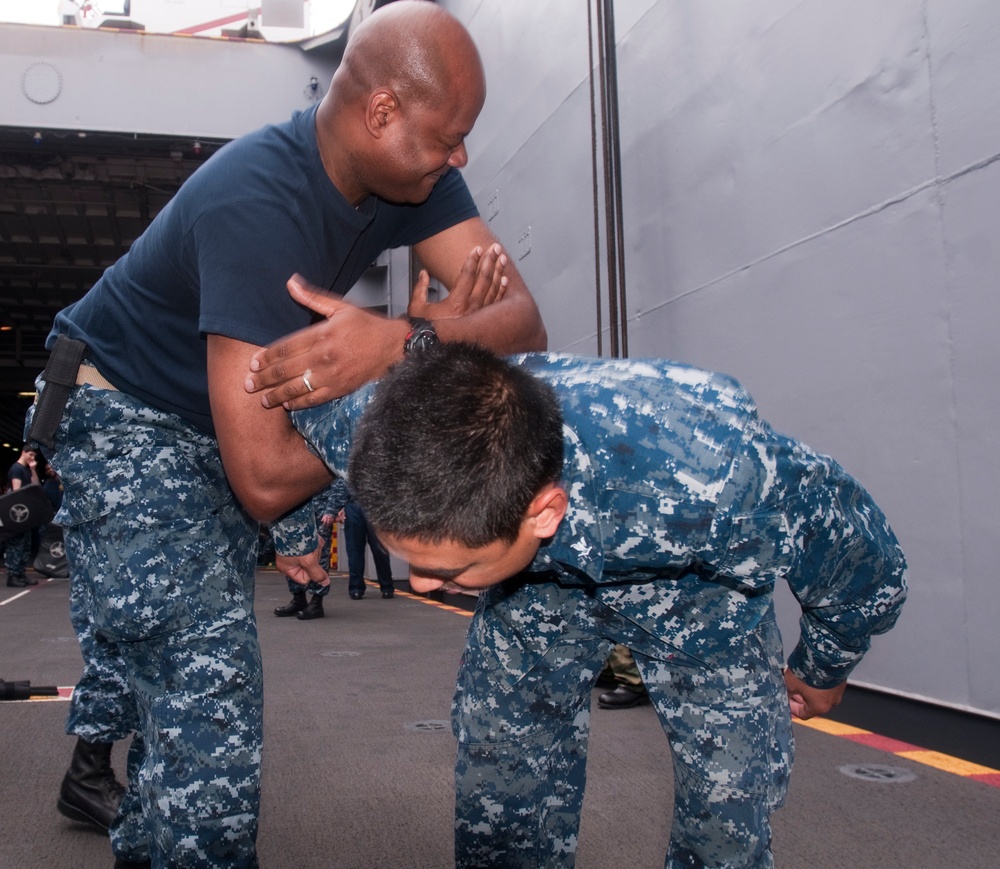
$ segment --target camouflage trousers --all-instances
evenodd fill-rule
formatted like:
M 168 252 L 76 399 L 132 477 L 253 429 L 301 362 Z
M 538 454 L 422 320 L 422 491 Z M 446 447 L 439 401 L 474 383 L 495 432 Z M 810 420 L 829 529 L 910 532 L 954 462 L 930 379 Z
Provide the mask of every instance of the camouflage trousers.
M 9 577 L 19 577 L 24 575 L 30 559 L 31 549 L 31 532 L 25 533 L 13 536 L 6 541 L 4 547 L 4 563 Z
M 668 740 L 674 768 L 675 798 L 667 867 L 772 867 L 769 815 L 784 802 L 793 752 L 790 714 L 781 670 L 782 648 L 772 609 L 756 630 L 722 659 L 708 665 L 685 655 L 581 590 L 546 583 L 509 588 L 498 586 L 481 595 L 460 670 L 453 710 L 453 727 L 459 743 L 456 771 L 456 866 L 461 867 L 573 867 L 585 784 L 592 687 L 615 643 L 629 646 Z
M 72 617 L 84 657 L 84 672 L 71 703 L 68 730 L 89 739 L 109 741 L 136 731 L 128 757 L 128 789 L 110 835 L 115 856 L 134 861 L 150 859 L 153 867 L 255 867 L 262 731 L 262 667 L 253 612 L 257 527 L 236 503 L 225 478 L 215 440 L 174 415 L 161 412 L 124 393 L 87 387 L 74 388 L 56 436 L 51 462 L 64 481 L 64 498 L 58 521 L 63 525 L 72 579 Z
M 323 597 L 328 596 L 332 584 L 323 585 L 314 580 L 310 580 L 305 586 L 290 579 L 286 578 L 286 581 L 289 592 L 294 595 L 296 594 L 305 593 L 319 597 Z

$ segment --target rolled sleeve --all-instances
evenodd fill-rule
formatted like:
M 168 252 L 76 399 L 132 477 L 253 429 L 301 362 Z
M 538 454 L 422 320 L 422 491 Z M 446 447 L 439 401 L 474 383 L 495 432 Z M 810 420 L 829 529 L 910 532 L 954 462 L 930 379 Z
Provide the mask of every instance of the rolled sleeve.
M 292 423 L 311 449 L 338 478 L 331 486 L 331 498 L 344 496 L 343 500 L 346 504 L 346 489 L 344 483 L 354 427 L 371 397 L 373 385 L 369 385 L 350 395 L 316 407 L 292 412 L 290 416 Z M 318 544 L 318 531 L 316 523 L 314 502 L 310 500 L 284 516 L 270 527 L 277 553 L 287 556 L 304 555 L 315 550 Z
M 845 681 L 870 647 L 871 637 L 887 631 L 894 626 L 907 593 L 905 557 L 884 515 L 861 485 L 835 465 L 827 483 L 812 496 L 812 510 L 799 535 L 801 550 L 798 567 L 788 577 L 789 585 L 802 607 L 799 641 L 789 658 L 788 665 L 801 680 L 817 688 L 831 688 Z
M 802 608 L 799 640 L 787 663 L 796 676 L 815 688 L 831 688 L 845 681 L 870 647 L 872 636 L 889 630 L 895 623 L 906 596 L 905 558 L 887 520 L 866 490 L 835 461 L 798 442 L 775 432 L 757 418 L 749 424 L 722 497 L 715 525 L 714 556 L 718 572 L 715 578 L 752 595 L 784 578 Z
M 286 514 L 270 526 L 270 529 L 276 552 L 284 556 L 297 556 L 306 555 L 316 550 L 318 543 L 318 533 L 312 501 L 308 501 L 294 510 Z

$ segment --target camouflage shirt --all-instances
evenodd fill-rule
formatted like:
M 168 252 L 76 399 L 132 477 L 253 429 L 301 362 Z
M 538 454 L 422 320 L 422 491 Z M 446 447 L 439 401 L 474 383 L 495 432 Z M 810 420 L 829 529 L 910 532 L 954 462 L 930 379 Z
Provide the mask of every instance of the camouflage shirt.
M 818 689 L 843 682 L 870 646 L 870 637 L 893 626 L 906 593 L 904 556 L 884 516 L 861 485 L 831 459 L 771 430 L 758 416 L 752 398 L 733 378 L 665 360 L 613 360 L 544 353 L 511 358 L 554 388 L 564 417 L 565 462 L 562 481 L 569 495 L 569 508 L 557 535 L 543 547 L 521 580 L 581 587 L 673 648 L 708 664 L 723 659 L 767 613 L 776 581 L 787 581 L 803 609 L 800 640 L 788 663 L 795 673 Z M 294 424 L 336 473 L 345 472 L 353 427 L 372 393 L 370 386 L 329 406 L 293 413 Z M 558 629 L 550 616 L 547 625 L 496 626 L 491 646 L 511 672 L 526 670 Z

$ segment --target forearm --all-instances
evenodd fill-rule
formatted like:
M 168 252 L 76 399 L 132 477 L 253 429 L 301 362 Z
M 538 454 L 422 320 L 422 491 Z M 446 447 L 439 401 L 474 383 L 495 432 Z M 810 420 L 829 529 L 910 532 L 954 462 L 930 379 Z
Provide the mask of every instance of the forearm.
M 905 559 L 887 520 L 865 489 L 834 460 L 782 435 L 757 419 L 746 426 L 732 483 L 724 489 L 716 532 L 729 552 L 729 567 L 747 582 L 785 579 L 802 609 L 799 642 L 789 659 L 789 669 L 807 685 L 824 690 L 843 684 L 871 646 L 871 637 L 891 629 L 906 597 Z
M 300 556 L 313 552 L 316 548 L 318 531 L 315 520 L 315 513 L 310 502 L 306 501 L 271 524 L 270 528 L 275 547 L 276 553 L 286 556 Z
M 247 511 L 258 521 L 270 523 L 307 501 L 331 482 L 332 475 L 322 462 L 310 451 L 301 437 L 289 426 L 281 440 L 269 437 L 267 450 L 255 450 L 250 454 L 239 446 L 228 448 L 220 441 L 224 464 L 234 492 Z M 241 457 L 234 457 L 238 451 Z
M 525 290 L 524 295 L 507 298 L 490 306 L 459 318 L 434 320 L 436 332 L 442 341 L 462 341 L 479 344 L 500 354 L 506 354 L 544 350 L 547 345 L 547 335 L 534 303 Z
M 417 256 L 431 274 L 450 290 L 460 283 L 468 252 L 474 248 L 495 249 L 501 252 L 499 262 L 505 283 L 502 299 L 453 319 L 435 319 L 435 326 L 442 341 L 463 340 L 478 343 L 501 354 L 544 350 L 547 345 L 546 331 L 536 304 L 515 263 L 504 253 L 490 230 L 479 217 L 457 225 L 415 246 Z
M 311 497 L 329 483 L 333 478 L 320 459 L 310 451 L 283 411 L 268 411 L 242 389 L 250 355 L 258 348 L 213 334 L 209 339 L 209 380 L 212 409 L 220 451 L 229 482 L 244 508 L 258 521 L 270 523 Z

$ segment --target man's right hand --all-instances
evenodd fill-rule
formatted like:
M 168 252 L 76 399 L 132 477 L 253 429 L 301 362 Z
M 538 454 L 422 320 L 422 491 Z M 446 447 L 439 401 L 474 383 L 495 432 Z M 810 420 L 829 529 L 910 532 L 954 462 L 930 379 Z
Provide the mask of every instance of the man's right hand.
M 402 357 L 404 339 L 409 327 L 404 321 L 385 317 L 346 302 L 340 297 L 317 288 L 298 274 L 287 281 L 288 293 L 302 305 L 323 316 L 323 320 L 281 339 L 254 353 L 244 387 L 250 393 L 263 392 L 261 403 L 270 408 L 281 406 L 288 410 L 311 407 L 352 392 L 368 382 L 383 376 L 390 366 Z
M 285 337 L 254 354 L 245 387 L 248 392 L 263 392 L 262 403 L 268 407 L 282 406 L 289 411 L 309 407 L 340 397 L 381 376 L 401 357 L 404 338 L 409 326 L 398 319 L 391 320 L 351 304 L 312 285 L 298 274 L 288 280 L 288 291 L 299 303 L 324 317 L 323 321 Z M 429 275 L 422 269 L 408 311 L 410 315 L 432 320 L 455 319 L 502 300 L 509 282 L 504 273 L 508 261 L 499 242 L 484 249 L 478 245 L 470 251 L 450 293 L 439 302 L 428 302 Z
M 826 714 L 841 702 L 847 685 L 846 681 L 831 689 L 818 689 L 807 684 L 786 668 L 784 672 L 784 679 L 789 699 L 790 710 L 794 716 L 803 720 Z

